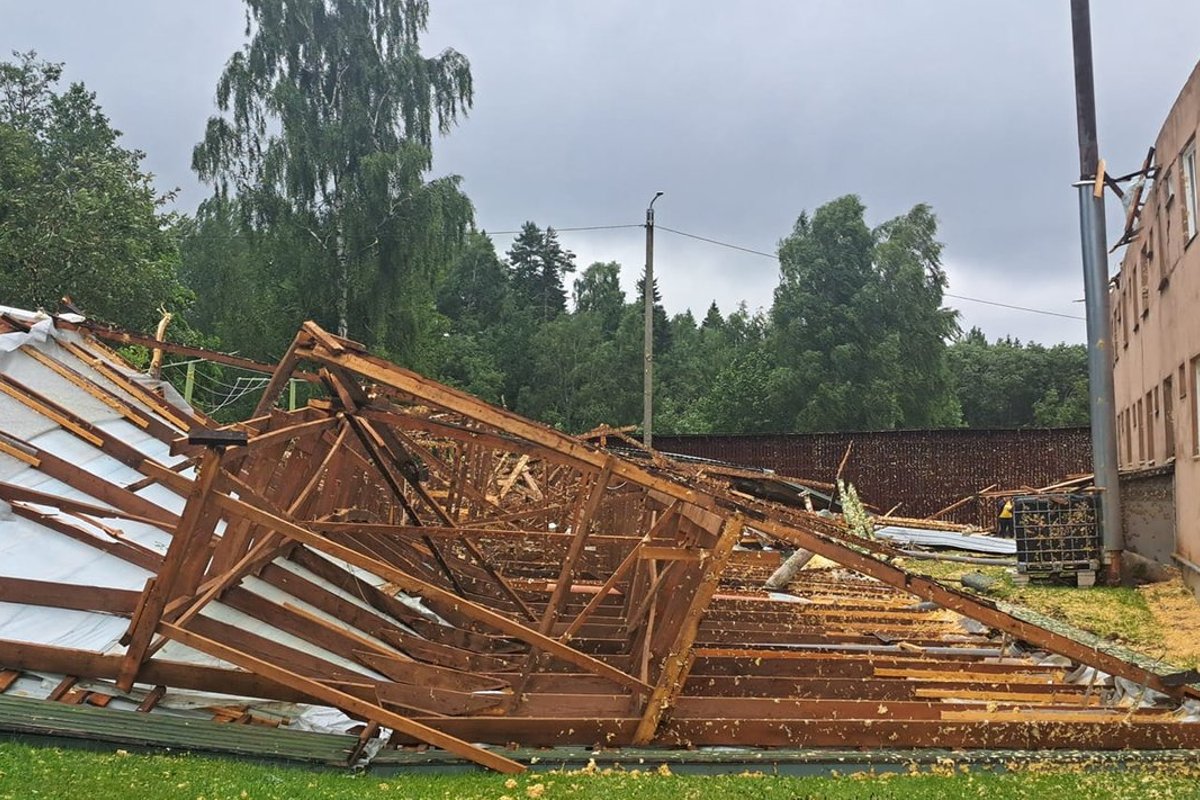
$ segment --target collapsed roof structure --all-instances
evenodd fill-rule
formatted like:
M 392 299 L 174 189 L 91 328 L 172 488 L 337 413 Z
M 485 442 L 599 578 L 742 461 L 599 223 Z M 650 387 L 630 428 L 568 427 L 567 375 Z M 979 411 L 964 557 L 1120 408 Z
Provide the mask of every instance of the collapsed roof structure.
M 100 340 L 158 346 L 153 339 L 105 329 L 77 316 L 48 317 L 7 310 L 0 329 L 0 692 L 25 681 L 52 700 L 140 710 L 183 706 L 246 721 L 302 720 L 312 708 L 335 708 L 362 725 L 360 740 L 429 745 L 498 771 L 524 769 L 501 750 L 504 745 L 970 748 L 1176 749 L 1200 746 L 1191 679 L 1038 624 L 1016 611 L 905 571 L 893 545 L 853 534 L 840 519 L 786 504 L 789 482 L 647 454 L 634 458 L 559 432 L 373 356 L 307 322 L 274 367 L 180 346 L 174 351 L 271 374 L 252 417 L 224 427 L 189 406 L 166 383 L 150 380 Z M 784 594 L 761 590 L 779 555 L 754 549 L 761 543 L 818 553 L 839 567 L 806 571 Z M 296 377 L 322 385 L 324 395 L 291 412 L 275 407 L 282 389 Z

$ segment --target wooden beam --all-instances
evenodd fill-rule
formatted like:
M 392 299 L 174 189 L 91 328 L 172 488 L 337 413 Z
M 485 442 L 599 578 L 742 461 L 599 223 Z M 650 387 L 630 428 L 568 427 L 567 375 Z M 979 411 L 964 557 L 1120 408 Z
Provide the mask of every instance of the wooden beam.
M 619 684 L 639 691 L 650 689 L 644 683 L 612 666 L 582 653 L 496 612 L 460 597 L 442 588 L 421 580 L 350 548 L 331 541 L 288 520 L 257 507 L 243 500 L 217 493 L 215 503 L 235 516 L 243 516 L 317 550 L 371 572 L 392 583 L 401 590 L 447 605 L 466 616 L 587 671 L 607 678 Z
M 79 345 L 66 341 L 60 341 L 60 345 L 66 350 L 100 373 L 109 380 L 150 408 L 156 414 L 178 429 L 185 431 L 197 426 L 206 427 L 208 420 L 194 413 L 183 410 L 173 406 L 164 399 L 120 372 L 109 363 Z
M 161 632 L 182 644 L 223 660 L 319 699 L 348 713 L 358 715 L 456 755 L 503 773 L 517 774 L 526 769 L 516 762 L 388 710 L 379 705 L 371 703 L 261 659 L 254 657 L 170 623 L 160 623 L 159 628 Z
M 60 319 L 56 319 L 56 326 L 85 330 L 97 338 L 123 345 L 133 344 L 151 349 L 157 349 L 177 355 L 204 360 L 252 372 L 271 373 L 276 369 L 276 365 L 234 355 L 162 340 L 153 337 L 101 325 L 89 319 L 79 323 L 68 323 Z M 297 378 L 307 380 L 316 380 L 315 376 L 302 372 Z
M 569 590 L 577 564 L 587 542 L 592 520 L 599 508 L 613 473 L 613 468 L 616 461 L 615 457 L 609 456 L 593 484 L 590 492 L 578 515 L 572 520 L 573 536 L 561 568 L 558 579 L 539 625 L 539 632 L 548 633 L 556 622 L 563 602 Z
M 177 430 L 151 414 L 134 408 L 125 400 L 93 380 L 30 345 L 22 345 L 20 351 L 115 411 L 127 421 L 165 443 L 168 443 L 179 434 Z
M 117 684 L 123 691 L 129 691 L 137 677 L 141 665 L 145 658 L 153 636 L 167 603 L 174 598 L 176 580 L 185 568 L 189 558 L 200 557 L 196 545 L 197 540 L 206 545 L 218 517 L 209 501 L 220 470 L 220 453 L 210 449 L 201 459 L 198 477 L 192 487 L 179 524 L 173 535 L 162 567 L 157 576 L 149 581 L 128 633 L 129 642 Z
M 114 614 L 131 615 L 136 607 L 140 595 L 137 591 L 9 577 L 0 577 L 0 602 L 109 613 Z
M 699 629 L 700 621 L 712 600 L 733 548 L 741 538 L 744 524 L 740 516 L 735 515 L 726 522 L 716 544 L 702 568 L 702 577 L 689 603 L 682 622 L 678 627 L 674 642 L 665 658 L 657 681 L 647 700 L 642 717 L 634 734 L 634 745 L 645 745 L 654 738 L 663 715 L 673 704 L 682 691 L 692 656 L 691 649 Z

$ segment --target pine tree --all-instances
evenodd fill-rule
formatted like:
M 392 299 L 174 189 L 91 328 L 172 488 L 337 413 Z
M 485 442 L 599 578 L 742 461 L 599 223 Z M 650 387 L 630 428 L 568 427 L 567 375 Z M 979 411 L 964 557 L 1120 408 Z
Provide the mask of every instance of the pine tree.
M 526 222 L 507 254 L 512 270 L 512 283 L 516 298 L 528 308 L 535 309 L 540 320 L 544 322 L 552 319 L 566 311 L 566 293 L 563 280 L 565 275 L 575 270 L 574 255 L 571 251 L 564 249 L 558 241 L 556 232 L 549 226 L 543 233 L 534 222 Z

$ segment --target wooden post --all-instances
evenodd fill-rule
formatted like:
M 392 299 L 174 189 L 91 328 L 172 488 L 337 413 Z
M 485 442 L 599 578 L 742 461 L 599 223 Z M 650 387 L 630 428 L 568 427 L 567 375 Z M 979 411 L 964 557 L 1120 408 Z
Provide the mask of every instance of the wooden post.
M 727 520 L 716 543 L 703 566 L 703 576 L 695 591 L 671 648 L 665 659 L 657 681 L 647 701 L 643 715 L 633 737 L 633 745 L 644 745 L 652 741 L 664 712 L 673 705 L 683 688 L 691 662 L 691 649 L 696 637 L 701 619 L 708 608 L 718 587 L 719 581 L 735 545 L 739 541 L 744 525 L 739 514 Z
M 194 543 L 197 538 L 206 539 L 210 536 L 217 516 L 208 501 L 220 469 L 220 451 L 209 448 L 202 457 L 197 478 L 193 485 L 179 523 L 174 532 L 162 567 L 156 577 L 149 580 L 142 600 L 134 614 L 128 634 L 129 643 L 117 680 L 117 687 L 126 692 L 131 689 L 166 605 L 173 597 L 175 583 L 187 564 L 189 557 L 196 557 Z
M 551 630 L 563 603 L 570 593 L 570 587 L 578 560 L 584 551 L 592 519 L 601 503 L 613 471 L 613 458 L 610 456 L 595 481 L 584 505 L 574 520 L 574 535 L 572 539 L 558 578 L 539 626 L 539 632 L 546 634 Z

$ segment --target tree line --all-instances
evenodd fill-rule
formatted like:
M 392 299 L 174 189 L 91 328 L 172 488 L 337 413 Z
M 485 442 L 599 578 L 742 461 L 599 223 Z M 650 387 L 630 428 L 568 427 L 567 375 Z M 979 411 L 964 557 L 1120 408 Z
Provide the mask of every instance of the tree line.
M 148 331 L 164 307 L 178 313 L 172 337 L 264 360 L 277 359 L 305 318 L 365 343 L 374 352 L 504 406 L 575 433 L 602 423 L 618 426 L 641 420 L 644 279 L 627 298 L 615 261 L 579 265 L 553 229 L 528 221 L 505 253 L 475 223 L 472 205 L 456 176 L 432 177 L 432 146 L 471 108 L 473 85 L 468 60 L 452 49 L 427 58 L 418 47 L 430 11 L 427 2 L 248 0 L 248 36 L 217 80 L 217 108 L 193 153 L 193 169 L 213 191 L 191 216 L 169 212 L 171 197 L 156 194 L 139 152 L 125 149 L 92 93 L 79 83 L 60 89 L 62 68 L 26 53 L 0 65 L 0 304 L 54 308 L 65 294 L 94 317 Z M 780 278 L 769 310 L 722 312 L 715 301 L 702 314 L 667 314 L 654 284 L 656 432 L 769 432 L 1086 424 L 1086 355 L 1082 346 L 1043 346 L 959 331 L 958 313 L 944 305 L 945 279 L 935 213 L 925 204 L 872 228 L 860 198 L 847 194 L 801 216 L 779 243 Z M 228 387 L 233 376 L 208 366 L 212 380 Z

